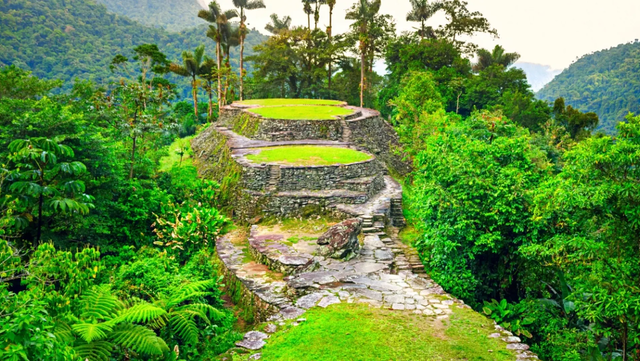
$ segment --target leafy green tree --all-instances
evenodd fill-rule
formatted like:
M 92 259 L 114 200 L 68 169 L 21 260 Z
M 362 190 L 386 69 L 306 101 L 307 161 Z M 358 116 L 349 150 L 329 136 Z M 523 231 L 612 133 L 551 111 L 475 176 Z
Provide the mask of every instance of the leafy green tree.
M 475 109 L 484 109 L 500 105 L 504 97 L 507 92 L 524 94 L 531 94 L 530 87 L 527 81 L 526 74 L 521 69 L 515 68 L 505 69 L 502 65 L 494 64 L 483 70 L 476 76 L 468 78 L 465 83 L 465 91 L 461 98 L 461 113 L 466 115 L 471 113 Z M 533 100 L 532 96 L 528 99 Z
M 205 48 L 205 45 L 199 45 L 192 54 L 192 52 L 185 51 L 182 53 L 183 65 L 172 63 L 170 65 L 169 70 L 174 73 L 184 77 L 190 77 L 191 79 L 192 94 L 194 105 L 194 112 L 196 117 L 198 117 L 198 76 L 202 73 L 210 69 L 203 69 L 203 60 Z
M 198 17 L 214 25 L 209 25 L 209 28 L 207 32 L 207 36 L 216 42 L 216 57 L 218 73 L 218 84 L 217 88 L 218 102 L 218 110 L 220 110 L 222 103 L 222 82 L 220 70 L 222 67 L 222 56 L 223 28 L 227 25 L 229 20 L 238 16 L 238 13 L 234 10 L 222 11 L 217 1 L 213 0 L 209 5 L 209 9 L 202 10 L 198 13 Z
M 425 38 L 431 39 L 437 37 L 432 26 L 425 27 L 425 23 L 439 11 L 443 8 L 440 2 L 431 2 L 428 0 L 410 0 L 412 10 L 407 14 L 406 19 L 407 21 L 420 22 L 420 28 L 417 30 L 421 40 Z
M 42 138 L 35 138 L 26 140 L 15 140 L 8 146 L 12 154 L 10 158 L 15 168 L 10 178 L 11 182 L 9 189 L 19 200 L 20 205 L 25 209 L 23 216 L 30 220 L 36 217 L 36 227 L 34 241 L 35 246 L 41 241 L 44 216 L 51 217 L 58 213 L 65 214 L 74 213 L 87 214 L 93 206 L 91 197 L 84 193 L 85 187 L 84 182 L 78 179 L 86 170 L 85 164 L 77 161 L 65 162 L 59 162 L 59 158 L 74 158 L 74 152 L 70 147 L 59 143 L 54 140 Z
M 640 296 L 637 285 L 637 280 L 640 273 L 640 251 L 636 238 L 640 231 L 640 191 L 639 186 L 640 170 L 637 166 L 637 155 L 640 150 L 640 117 L 630 115 L 625 123 L 618 123 L 619 137 L 592 137 L 578 143 L 575 147 L 564 154 L 564 166 L 560 174 L 539 186 L 534 201 L 534 220 L 545 232 L 534 242 L 522 249 L 524 254 L 537 260 L 547 267 L 563 272 L 571 294 L 563 299 L 571 303 L 577 314 L 588 321 L 592 340 L 601 340 L 602 351 L 608 358 L 617 351 L 623 360 L 631 360 L 637 357 L 639 348 Z
M 504 48 L 497 44 L 491 52 L 485 49 L 479 49 L 477 52 L 478 61 L 473 67 L 474 71 L 478 72 L 496 64 L 507 68 L 514 64 L 521 56 L 517 53 L 506 53 Z
M 477 47 L 475 44 L 465 42 L 459 39 L 462 35 L 472 36 L 478 33 L 486 33 L 497 37 L 498 34 L 496 29 L 492 28 L 488 20 L 479 12 L 475 11 L 474 12 L 467 10 L 468 3 L 463 0 L 442 0 L 441 7 L 449 22 L 443 26 L 440 26 L 437 31 L 437 35 L 446 39 L 456 46 L 462 53 L 473 54 Z
M 55 88 L 59 87 L 63 82 L 56 80 L 42 80 L 34 76 L 28 71 L 19 68 L 14 65 L 4 67 L 0 68 L 0 98 L 13 98 L 17 99 L 34 98 L 36 95 L 45 94 Z
M 564 98 L 561 97 L 555 100 L 553 107 L 553 116 L 557 123 L 565 127 L 573 139 L 580 140 L 588 137 L 597 126 L 599 121 L 598 117 L 594 112 L 583 113 L 576 109 L 570 106 L 565 106 Z
M 208 96 L 208 116 L 210 120 L 213 120 L 213 112 L 214 108 L 213 103 L 214 83 L 217 78 L 218 70 L 217 65 L 217 61 L 214 59 L 212 59 L 205 55 L 201 66 L 201 70 L 198 76 L 205 81 L 203 87 Z
M 239 18 L 240 16 L 240 24 L 239 28 L 240 40 L 240 83 L 239 98 L 243 101 L 244 79 L 245 74 L 244 65 L 244 49 L 246 36 L 248 32 L 246 25 L 246 21 L 247 19 L 245 13 L 246 10 L 251 10 L 263 8 L 267 8 L 262 0 L 232 0 L 235 7 L 240 9 Z

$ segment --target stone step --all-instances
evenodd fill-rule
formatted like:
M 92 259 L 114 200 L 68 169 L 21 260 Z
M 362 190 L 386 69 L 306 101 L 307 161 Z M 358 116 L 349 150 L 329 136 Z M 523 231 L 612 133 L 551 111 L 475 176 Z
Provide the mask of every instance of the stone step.
M 379 230 L 376 228 L 371 227 L 365 228 L 363 226 L 362 233 L 368 234 L 369 233 L 377 233 Z
M 262 264 L 266 265 L 272 271 L 288 275 L 311 271 L 318 267 L 318 264 L 311 255 L 300 253 L 281 243 L 283 236 L 278 234 L 270 234 L 258 235 L 256 225 L 251 230 L 249 238 L 249 250 L 253 257 Z

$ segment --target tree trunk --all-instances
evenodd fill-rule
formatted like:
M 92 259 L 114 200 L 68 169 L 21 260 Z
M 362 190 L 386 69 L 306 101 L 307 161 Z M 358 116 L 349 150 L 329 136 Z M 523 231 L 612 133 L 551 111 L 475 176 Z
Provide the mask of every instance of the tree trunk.
M 192 92 L 194 104 L 194 111 L 196 119 L 198 118 L 198 108 L 197 89 L 197 85 L 195 77 L 195 75 L 192 80 Z
M 361 52 L 361 71 L 360 92 L 360 107 L 364 106 L 363 102 L 364 98 L 365 78 L 365 54 L 363 49 Z
M 307 14 L 308 18 L 308 29 L 310 32 L 310 14 Z
M 329 96 L 331 99 L 331 92 L 332 70 L 332 58 L 333 52 L 331 52 L 328 67 L 328 90 Z M 330 42 L 330 46 L 332 46 L 332 15 L 333 7 L 330 7 L 328 36 Z
M 136 145 L 137 136 L 134 136 L 133 139 L 132 149 L 131 158 L 131 163 L 130 168 L 129 179 L 132 179 L 134 174 L 135 157 Z
M 241 35 L 240 44 L 240 81 L 239 98 L 241 102 L 243 99 L 243 85 L 244 73 L 243 62 L 244 42 L 244 35 Z
M 213 113 L 212 94 L 212 86 L 214 86 L 210 83 L 209 82 L 208 89 L 209 104 L 208 111 L 209 121 L 212 122 L 213 120 Z
M 43 195 L 42 192 L 39 196 L 38 209 L 38 213 L 37 232 L 36 239 L 34 243 L 34 248 L 38 246 L 41 240 L 42 217 L 43 201 Z
M 221 91 L 222 87 L 221 82 L 221 74 L 220 70 L 221 66 L 221 56 L 220 37 L 218 37 L 216 44 L 216 50 L 217 72 L 217 89 L 218 93 L 217 94 L 219 113 L 221 109 L 221 96 L 222 92 Z M 218 29 L 219 35 L 220 33 L 220 29 Z
M 245 33 L 245 29 L 244 10 L 245 9 L 241 8 L 241 12 L 240 37 L 240 81 L 239 98 L 241 102 L 243 99 L 243 86 L 244 74 L 243 59 L 244 47 Z

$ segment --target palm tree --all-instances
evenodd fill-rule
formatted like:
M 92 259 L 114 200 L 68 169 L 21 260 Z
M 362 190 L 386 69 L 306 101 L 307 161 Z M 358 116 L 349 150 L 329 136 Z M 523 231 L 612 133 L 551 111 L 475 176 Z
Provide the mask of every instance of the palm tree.
M 406 19 L 407 21 L 420 22 L 421 24 L 420 28 L 418 32 L 422 41 L 425 37 L 430 38 L 434 38 L 435 36 L 432 26 L 425 27 L 425 22 L 427 21 L 440 10 L 442 9 L 442 4 L 439 2 L 430 3 L 429 0 L 409 0 L 412 6 L 412 10 L 408 13 Z
M 478 72 L 487 68 L 492 65 L 498 65 L 502 66 L 506 68 L 514 64 L 521 56 L 517 53 L 506 53 L 504 48 L 497 44 L 491 52 L 485 49 L 480 49 L 477 51 L 478 61 L 473 67 L 474 71 Z
M 369 36 L 369 28 L 380 8 L 381 4 L 381 0 L 360 0 L 346 13 L 346 20 L 355 20 L 355 22 L 350 26 L 357 31 L 359 35 L 359 48 L 361 60 L 360 102 L 360 107 L 364 106 L 365 71 L 366 67 L 366 52 L 370 41 Z
M 243 90 L 244 68 L 244 61 L 243 57 L 244 51 L 244 42 L 247 34 L 246 23 L 246 19 L 245 10 L 252 10 L 262 8 L 267 8 L 262 0 L 232 0 L 235 7 L 240 9 L 240 66 L 240 92 L 239 96 L 240 100 L 243 100 Z
M 315 4 L 314 15 L 314 30 L 317 30 L 317 28 L 320 16 L 320 9 L 321 5 L 325 4 L 327 2 L 324 0 L 314 0 Z
M 208 105 L 208 116 L 210 120 L 213 119 L 213 94 L 214 90 L 213 83 L 217 77 L 218 69 L 216 64 L 216 60 L 210 58 L 205 55 L 204 58 L 199 76 L 201 78 L 205 81 L 203 88 L 206 92 L 209 98 Z
M 240 29 L 238 26 L 232 26 L 228 21 L 222 29 L 222 34 L 221 41 L 223 57 L 225 61 L 224 71 L 225 73 L 225 84 L 224 88 L 222 92 L 222 104 L 227 104 L 227 96 L 231 74 L 230 55 L 230 51 L 231 47 L 235 47 L 240 45 L 240 36 L 241 38 Z
M 200 44 L 193 53 L 186 51 L 182 53 L 183 64 L 171 63 L 169 69 L 172 72 L 181 76 L 187 77 L 191 77 L 192 94 L 194 105 L 194 112 L 197 119 L 198 115 L 198 100 L 197 95 L 198 91 L 198 77 L 201 71 L 202 62 L 204 54 L 205 46 Z
M 277 35 L 285 31 L 289 31 L 292 21 L 291 16 L 286 16 L 281 19 L 275 13 L 270 15 L 271 22 L 265 26 L 265 29 L 274 35 Z
M 222 36 L 222 28 L 227 24 L 229 19 L 239 16 L 235 10 L 222 11 L 218 3 L 214 0 L 209 5 L 209 9 L 199 11 L 198 16 L 208 22 L 216 25 L 217 26 L 210 25 L 206 35 L 216 41 L 216 58 L 218 70 L 218 103 L 219 111 L 222 105 L 221 102 L 222 87 L 220 70 L 222 65 L 222 52 L 221 48 Z
M 313 10 L 311 6 L 311 1 L 313 0 L 302 0 L 303 4 L 303 10 L 307 16 L 308 18 L 308 30 L 310 30 L 310 17 L 313 12 Z
M 332 16 L 334 7 L 336 4 L 336 0 L 325 0 L 325 1 L 329 8 L 329 25 L 327 29 L 327 33 L 330 43 L 332 40 Z M 332 59 L 329 60 L 328 69 L 328 86 L 329 94 L 331 94 L 331 90 L 332 70 Z

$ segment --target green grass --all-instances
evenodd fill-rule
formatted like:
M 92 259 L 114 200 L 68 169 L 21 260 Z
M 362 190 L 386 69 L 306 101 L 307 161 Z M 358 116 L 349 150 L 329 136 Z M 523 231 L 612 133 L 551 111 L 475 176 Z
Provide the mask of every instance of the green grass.
M 168 172 L 173 166 L 178 165 L 184 166 L 192 164 L 191 154 L 191 149 L 190 142 L 193 136 L 188 137 L 176 139 L 168 148 L 168 155 L 161 158 L 159 161 L 160 166 L 159 167 L 160 171 Z M 182 153 L 182 163 L 181 158 L 180 153 Z
M 280 106 L 266 107 L 251 109 L 250 111 L 266 118 L 277 119 L 304 120 L 329 120 L 336 119 L 336 116 L 343 115 L 348 115 L 354 112 L 353 110 L 342 107 L 333 106 L 311 105 L 302 105 L 298 106 Z
M 468 309 L 455 309 L 449 320 L 441 321 L 407 312 L 400 312 L 374 308 L 360 304 L 337 304 L 324 309 L 316 308 L 309 311 L 303 316 L 308 320 L 284 332 L 278 332 L 271 337 L 262 352 L 262 359 L 271 361 L 278 360 L 314 361 L 405 360 L 461 360 L 478 361 L 483 360 L 502 361 L 515 359 L 515 354 L 506 350 L 504 343 L 487 337 L 492 331 L 491 321 Z
M 246 100 L 238 103 L 249 105 L 274 106 L 287 105 L 339 105 L 343 103 L 343 102 L 335 100 L 308 99 L 295 99 L 275 98 L 273 99 L 262 99 Z
M 321 165 L 348 164 L 367 160 L 372 158 L 368 154 L 347 148 L 320 146 L 283 146 L 275 147 L 261 148 L 259 153 L 247 155 L 246 158 L 255 163 L 272 163 L 286 165 L 297 165 L 301 166 L 312 165 Z

